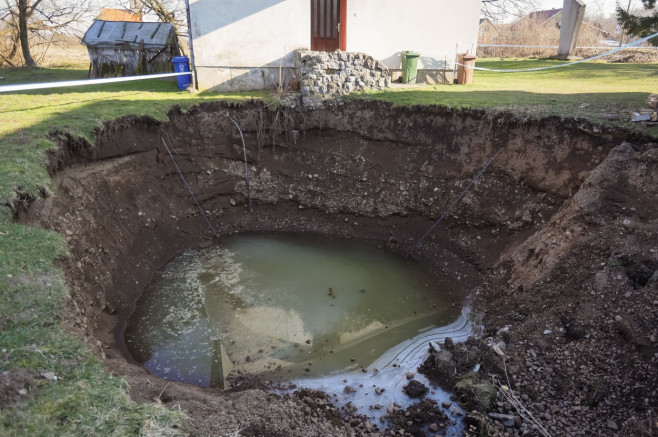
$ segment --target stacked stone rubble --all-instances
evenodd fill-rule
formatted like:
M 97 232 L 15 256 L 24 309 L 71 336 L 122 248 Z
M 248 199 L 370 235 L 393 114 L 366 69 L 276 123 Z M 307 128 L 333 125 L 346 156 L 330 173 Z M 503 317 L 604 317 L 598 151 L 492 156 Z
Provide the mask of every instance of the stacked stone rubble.
M 320 106 L 324 99 L 346 94 L 355 91 L 362 91 L 368 89 L 381 89 L 390 86 L 391 80 L 388 68 L 374 58 L 365 54 L 339 51 L 333 52 L 320 52 L 301 50 L 298 54 L 302 100 L 304 106 L 309 107 Z

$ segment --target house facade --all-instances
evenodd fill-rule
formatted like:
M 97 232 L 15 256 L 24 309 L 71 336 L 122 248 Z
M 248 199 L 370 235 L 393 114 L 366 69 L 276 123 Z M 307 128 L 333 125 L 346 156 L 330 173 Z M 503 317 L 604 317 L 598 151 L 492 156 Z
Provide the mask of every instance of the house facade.
M 439 82 L 451 82 L 457 53 L 475 53 L 477 43 L 481 0 L 461 0 L 458 5 L 447 0 L 310 0 L 188 0 L 193 59 L 198 88 L 202 90 L 230 91 L 272 88 L 288 80 L 295 74 L 297 49 L 332 51 L 337 50 L 367 53 L 388 67 L 395 79 L 401 68 L 401 54 L 407 50 L 419 52 L 418 75 L 420 81 Z
M 501 30 L 488 18 L 481 18 L 479 21 L 479 44 L 490 44 L 497 43 L 502 34 Z

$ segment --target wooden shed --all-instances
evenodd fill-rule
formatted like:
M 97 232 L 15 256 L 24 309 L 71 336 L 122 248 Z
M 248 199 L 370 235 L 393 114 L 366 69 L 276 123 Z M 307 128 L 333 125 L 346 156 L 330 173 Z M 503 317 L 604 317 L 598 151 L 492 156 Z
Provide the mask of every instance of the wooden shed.
M 89 76 L 93 78 L 163 73 L 173 71 L 171 60 L 174 56 L 180 55 L 180 49 L 173 24 L 158 22 L 136 22 L 95 20 L 82 39 L 82 44 L 87 46 L 91 62 Z

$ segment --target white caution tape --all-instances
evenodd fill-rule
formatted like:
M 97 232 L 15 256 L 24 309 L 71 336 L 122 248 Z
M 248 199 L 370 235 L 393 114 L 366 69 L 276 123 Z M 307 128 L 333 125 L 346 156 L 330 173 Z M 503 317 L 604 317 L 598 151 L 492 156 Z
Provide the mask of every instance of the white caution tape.
M 620 51 L 630 47 L 632 47 L 642 43 L 650 39 L 658 36 L 658 32 L 654 34 L 620 47 L 615 48 L 607 52 L 585 59 L 551 66 L 522 69 L 493 69 L 462 64 L 458 62 L 455 64 L 471 69 L 485 71 L 508 73 L 519 72 L 528 72 L 539 71 L 570 66 L 590 61 L 601 58 Z
M 498 47 L 507 48 L 529 48 L 556 49 L 560 46 L 554 45 L 550 46 L 546 45 L 527 45 L 505 44 L 478 44 L 478 48 L 494 48 Z M 578 46 L 575 50 L 610 50 L 611 46 Z M 626 49 L 639 50 L 656 50 L 655 48 L 641 47 L 626 47 Z
M 179 72 L 177 73 L 168 73 L 149 75 L 131 76 L 97 79 L 91 79 L 71 81 L 50 82 L 40 83 L 0 86 L 0 93 L 31 90 L 55 88 L 79 86 L 104 84 L 140 80 L 153 79 L 190 75 L 192 72 Z
M 553 46 L 531 45 L 524 45 L 504 44 L 478 44 L 478 48 L 483 47 L 495 47 L 516 48 L 548 48 L 552 49 L 554 48 L 558 48 L 558 46 L 557 45 Z

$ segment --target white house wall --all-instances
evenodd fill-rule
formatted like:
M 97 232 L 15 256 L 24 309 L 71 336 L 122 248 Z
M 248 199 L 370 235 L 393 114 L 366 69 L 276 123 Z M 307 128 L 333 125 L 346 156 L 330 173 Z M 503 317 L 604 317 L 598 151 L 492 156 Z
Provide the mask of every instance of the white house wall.
M 416 51 L 421 54 L 418 65 L 418 69 L 443 69 L 446 62 L 449 69 L 453 67 L 458 42 L 460 52 L 475 52 L 477 42 L 481 1 L 477 0 L 376 0 L 347 0 L 347 38 L 346 42 L 347 50 L 365 52 L 382 62 L 391 69 L 399 69 L 401 65 L 401 51 Z
M 198 84 L 200 89 L 214 89 L 220 91 L 243 90 L 271 88 L 278 83 L 280 66 L 286 73 L 286 67 L 292 68 L 295 62 L 294 50 L 310 47 L 310 0 L 189 0 L 191 27 Z
M 198 84 L 199 88 L 223 91 L 271 88 L 279 81 L 281 71 L 285 76 L 295 66 L 294 51 L 311 45 L 310 19 L 311 13 L 311 0 L 189 0 L 191 27 Z M 400 69 L 400 52 L 411 50 L 420 52 L 419 70 L 453 70 L 456 51 L 476 53 L 481 0 L 404 0 L 347 0 L 346 21 L 346 51 L 366 53 L 381 61 L 391 69 Z

